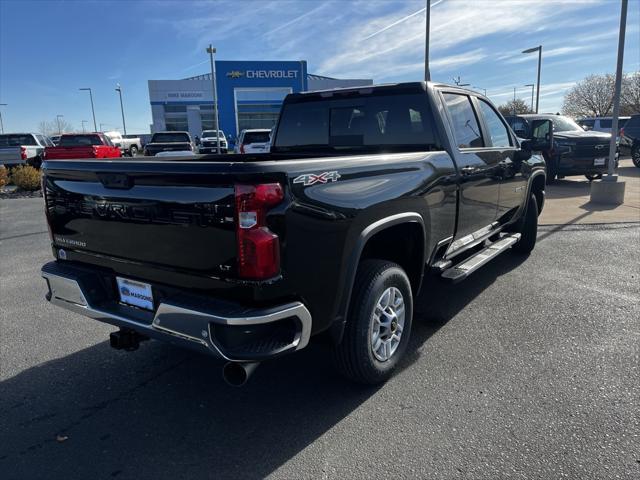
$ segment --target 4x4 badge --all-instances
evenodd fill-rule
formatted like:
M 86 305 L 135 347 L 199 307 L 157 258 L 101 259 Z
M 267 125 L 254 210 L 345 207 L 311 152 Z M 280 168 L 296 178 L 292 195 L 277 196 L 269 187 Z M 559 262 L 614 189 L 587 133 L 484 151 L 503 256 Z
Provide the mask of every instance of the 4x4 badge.
M 330 182 L 336 181 L 342 176 L 336 171 L 332 171 L 328 172 L 324 172 L 318 175 L 314 174 L 304 174 L 297 177 L 293 180 L 293 183 L 301 183 L 306 186 L 312 185 L 318 183 L 322 183 L 324 184 Z

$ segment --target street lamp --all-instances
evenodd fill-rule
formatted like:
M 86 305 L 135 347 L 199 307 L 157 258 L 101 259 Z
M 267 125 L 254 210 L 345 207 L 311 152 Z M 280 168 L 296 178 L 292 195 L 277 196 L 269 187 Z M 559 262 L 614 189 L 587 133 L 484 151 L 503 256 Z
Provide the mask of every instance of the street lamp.
M 484 94 L 485 98 L 487 94 L 487 89 L 485 88 L 475 86 L 471 87 L 474 88 L 478 90 L 483 90 Z
M 122 89 L 119 83 L 118 82 L 116 90 L 119 94 L 121 110 L 123 124 L 123 128 L 124 134 L 125 136 L 127 134 L 126 129 L 125 118 L 123 106 L 122 95 Z
M 456 85 L 460 87 L 468 86 L 471 84 L 467 83 L 460 83 L 461 81 L 461 77 L 459 76 L 457 77 L 453 77 L 453 80 Z
M 88 122 L 87 120 L 82 120 L 81 123 L 82 123 L 82 127 L 83 133 L 86 133 L 85 124 L 85 123 L 89 123 Z
M 533 108 L 534 94 L 534 90 L 535 84 L 526 84 L 525 87 L 531 87 L 531 111 L 533 114 Z
M 540 46 L 535 47 L 522 51 L 523 54 L 532 53 L 538 50 L 538 59 L 537 78 L 536 101 L 536 105 L 535 112 L 537 115 L 539 108 L 540 84 L 541 62 L 542 49 L 542 45 L 538 45 Z
M 215 123 L 216 137 L 216 146 L 217 154 L 220 155 L 220 138 L 219 134 L 218 111 L 217 91 L 216 76 L 216 71 L 215 67 L 214 54 L 216 53 L 216 49 L 210 44 L 206 50 L 206 51 L 210 56 L 211 69 L 212 83 L 213 94 L 214 110 Z
M 83 88 L 79 88 L 79 90 L 84 91 L 89 91 L 90 98 L 92 111 L 93 120 L 94 126 L 94 130 L 97 131 L 97 126 L 95 117 L 94 102 L 93 104 L 92 92 L 91 88 L 85 87 Z
M 56 119 L 58 127 L 58 134 L 61 135 L 62 133 L 61 131 L 60 118 L 64 117 L 64 115 L 59 115 L 61 114 L 57 115 L 56 114 Z
M 106 126 L 110 125 L 111 124 L 103 123 L 98 124 L 100 125 L 100 130 L 98 131 L 102 132 L 104 131 L 103 129 L 103 125 Z
M 0 111 L 0 133 L 4 134 L 4 128 L 3 124 L 1 108 Z M 0 103 L 0 107 L 4 106 L 8 106 L 8 104 L 4 103 Z

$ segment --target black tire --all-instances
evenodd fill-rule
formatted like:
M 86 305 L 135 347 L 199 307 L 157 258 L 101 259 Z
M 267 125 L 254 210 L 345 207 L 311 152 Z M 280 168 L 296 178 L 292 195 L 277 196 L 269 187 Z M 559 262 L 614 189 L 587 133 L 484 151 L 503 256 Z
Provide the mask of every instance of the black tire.
M 631 152 L 631 157 L 633 162 L 636 167 L 640 168 L 640 144 L 637 144 L 632 147 Z
M 131 145 L 129 149 L 129 154 L 131 157 L 135 157 L 137 155 L 138 151 L 138 147 L 135 145 Z
M 373 385 L 381 383 L 389 379 L 405 352 L 410 338 L 413 309 L 413 300 L 410 282 L 404 270 L 397 264 L 385 260 L 367 259 L 359 265 L 354 285 L 347 322 L 341 343 L 334 347 L 334 360 L 337 368 L 342 375 L 358 383 Z M 374 331 L 374 316 L 379 301 L 388 290 L 394 288 L 400 292 L 404 305 L 404 322 L 396 348 L 384 362 L 377 358 L 373 351 L 372 338 Z M 396 328 L 400 322 L 396 321 Z
M 526 211 L 519 232 L 521 235 L 521 239 L 512 247 L 514 252 L 521 254 L 529 254 L 535 247 L 537 235 L 538 217 L 538 208 L 535 196 L 532 194 L 529 199 Z
M 589 182 L 592 182 L 594 180 L 601 179 L 602 177 L 602 173 L 587 173 L 589 174 L 585 174 L 585 176 Z

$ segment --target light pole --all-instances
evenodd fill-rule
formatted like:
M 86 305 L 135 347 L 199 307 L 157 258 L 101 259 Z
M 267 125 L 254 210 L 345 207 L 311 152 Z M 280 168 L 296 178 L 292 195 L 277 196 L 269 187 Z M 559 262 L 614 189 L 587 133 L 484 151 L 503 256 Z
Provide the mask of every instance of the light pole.
M 87 120 L 82 120 L 81 123 L 82 123 L 82 127 L 83 133 L 86 133 L 85 124 L 85 123 L 89 123 L 88 122 Z
M 619 122 L 619 114 L 622 74 L 624 51 L 625 36 L 626 30 L 626 23 L 628 0 L 622 0 L 621 11 L 618 49 L 616 75 L 614 91 L 613 119 L 612 124 L 609 153 L 608 174 L 606 178 L 607 181 L 616 181 L 614 174 L 615 162 L 616 142 L 619 130 L 618 128 Z
M 535 47 L 522 51 L 523 54 L 532 53 L 538 50 L 538 57 L 537 78 L 536 101 L 536 105 L 535 112 L 537 115 L 539 107 L 540 85 L 541 63 L 542 45 L 538 45 L 540 46 Z
M 121 110 L 123 126 L 124 135 L 126 135 L 127 134 L 126 129 L 125 118 L 123 106 L 122 93 L 122 89 L 119 83 L 118 82 L 116 90 L 119 94 Z
M 429 55 L 430 27 L 430 6 L 431 0 L 426 0 L 426 29 L 425 52 L 425 81 L 430 81 Z
M 103 123 L 98 124 L 100 125 L 100 130 L 98 131 L 102 132 L 103 130 L 103 125 L 106 126 L 110 125 L 111 124 Z
M 533 108 L 534 94 L 534 90 L 535 84 L 526 84 L 525 87 L 531 87 L 531 111 L 533 114 Z
M 4 134 L 4 128 L 3 124 L 1 108 L 0 111 L 0 133 Z M 8 106 L 8 104 L 4 103 L 0 103 L 0 107 L 4 106 Z
M 217 154 L 220 154 L 220 139 L 219 134 L 218 111 L 217 91 L 216 76 L 216 71 L 215 67 L 214 54 L 216 53 L 216 49 L 210 44 L 206 50 L 206 51 L 210 56 L 211 69 L 212 83 L 213 94 L 214 110 L 215 123 L 216 137 L 216 146 Z
M 485 98 L 487 94 L 487 89 L 485 88 L 475 86 L 471 87 L 474 88 L 478 90 L 483 90 L 484 94 Z
M 94 130 L 97 131 L 97 126 L 95 117 L 94 102 L 93 104 L 92 92 L 91 88 L 85 87 L 83 88 L 79 88 L 79 90 L 84 91 L 89 91 L 93 120 L 94 126 Z
M 58 128 L 58 134 L 61 135 L 62 133 L 61 131 L 60 118 L 64 117 L 64 115 L 56 115 L 56 117 Z

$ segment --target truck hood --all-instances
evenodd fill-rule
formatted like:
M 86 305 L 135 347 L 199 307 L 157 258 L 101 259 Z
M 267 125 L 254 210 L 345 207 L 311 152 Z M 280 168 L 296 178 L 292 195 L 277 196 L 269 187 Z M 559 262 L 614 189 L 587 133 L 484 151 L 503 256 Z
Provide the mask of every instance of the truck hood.
M 554 138 L 558 140 L 584 141 L 593 143 L 607 141 L 611 139 L 611 134 L 603 132 L 593 131 L 566 131 L 564 132 L 554 132 Z

